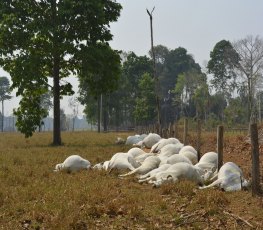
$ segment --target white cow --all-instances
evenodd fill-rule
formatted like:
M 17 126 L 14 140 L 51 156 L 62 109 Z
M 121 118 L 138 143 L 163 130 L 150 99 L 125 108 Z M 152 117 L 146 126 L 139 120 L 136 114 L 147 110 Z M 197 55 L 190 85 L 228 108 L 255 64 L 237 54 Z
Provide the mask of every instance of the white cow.
M 145 161 L 145 159 L 151 156 L 155 156 L 151 153 L 146 153 L 139 155 L 133 159 L 137 160 L 135 161 L 141 164 Z
M 200 189 L 210 188 L 216 186 L 224 190 L 225 191 L 235 191 L 240 190 L 243 188 L 241 187 L 246 187 L 250 185 L 250 183 L 246 180 L 244 179 L 242 170 L 234 163 L 232 162 L 227 162 L 221 167 L 217 175 L 217 180 L 214 181 L 214 182 L 207 186 L 200 187 Z
M 163 147 L 169 144 L 176 144 L 181 142 L 178 139 L 174 138 L 169 138 L 167 139 L 161 139 L 155 144 L 151 147 L 151 151 L 150 152 L 154 153 L 158 153 Z
M 87 160 L 83 158 L 78 155 L 72 155 L 68 157 L 67 157 L 64 162 L 56 165 L 54 170 L 55 172 L 64 170 L 68 172 L 73 172 L 80 171 L 82 169 L 89 169 L 91 167 L 91 163 Z
M 166 170 L 158 173 L 153 176 L 154 177 L 150 177 L 146 180 L 150 183 L 154 184 L 154 186 L 158 187 L 162 184 L 169 181 L 172 182 L 176 183 L 178 181 L 182 179 L 186 179 L 195 182 L 199 184 L 203 184 L 203 180 L 201 176 L 200 175 L 201 173 L 199 169 L 190 164 L 184 162 L 180 162 L 175 164 L 171 166 Z
M 215 152 L 209 152 L 205 153 L 200 159 L 199 161 L 200 165 L 202 163 L 210 163 L 216 165 L 218 164 L 218 154 Z
M 98 163 L 93 166 L 93 169 L 97 169 L 100 170 L 105 169 L 103 170 L 108 170 L 109 162 L 111 161 L 106 161 L 104 162 Z
M 167 157 L 169 157 L 175 154 L 178 154 L 181 149 L 183 146 L 183 144 L 179 143 L 175 144 L 168 144 L 161 148 L 162 149 L 158 152 L 158 156 Z
M 138 164 L 130 154 L 126 153 L 124 153 L 120 152 L 113 155 L 113 156 L 109 162 L 107 170 L 108 169 L 126 169 L 133 170 L 141 165 L 139 164 Z
M 161 138 L 158 134 L 154 133 L 149 133 L 143 140 L 143 146 L 147 147 L 145 148 L 150 148 L 160 140 Z
M 160 172 L 163 171 L 167 170 L 171 165 L 172 164 L 162 164 L 164 165 L 160 165 L 158 168 L 154 169 L 147 173 L 143 175 L 139 176 L 139 183 L 146 181 L 148 177 L 153 177 L 155 174 Z
M 192 164 L 192 162 L 186 157 L 182 155 L 178 154 L 175 154 L 167 158 L 163 159 L 162 160 L 160 164 L 160 165 L 167 164 L 171 164 L 171 165 L 181 162 L 185 162 L 189 164 Z
M 198 158 L 197 154 L 192 151 L 188 150 L 181 151 L 180 149 L 179 155 L 182 155 L 186 157 L 191 161 L 193 165 L 197 163 L 198 163 Z
M 195 148 L 189 145 L 185 145 L 187 146 L 183 146 L 180 151 L 179 153 L 182 152 L 186 151 L 190 151 L 196 154 L 197 156 L 197 151 L 194 149 Z
M 133 136 L 128 136 L 126 141 L 125 144 L 128 145 L 132 145 L 138 143 L 138 142 L 143 140 L 141 139 L 140 135 L 135 135 Z
M 215 173 L 217 173 L 218 158 L 218 154 L 215 152 L 207 152 L 202 156 L 197 164 L 195 164 L 195 166 L 200 168 L 203 169 L 206 174 L 206 176 L 204 178 L 205 181 L 207 181 L 212 177 L 213 177 Z
M 115 143 L 118 144 L 124 144 L 125 142 L 125 140 L 123 138 L 119 137 L 117 137 Z
M 141 149 L 137 147 L 134 147 L 130 149 L 127 153 L 133 157 L 135 158 L 141 155 L 145 154 L 145 152 Z
M 138 142 L 132 145 L 135 147 L 143 148 L 144 147 L 143 142 L 144 138 L 147 137 L 147 134 L 141 134 L 140 137 L 141 140 Z
M 122 177 L 134 174 L 136 173 L 141 174 L 145 174 L 156 168 L 158 168 L 159 164 L 160 164 L 160 160 L 159 157 L 155 156 L 150 156 L 148 157 L 144 160 L 144 161 L 141 166 L 126 174 L 120 175 L 120 177 Z
M 142 140 L 138 142 L 132 145 L 132 146 L 141 148 L 145 147 L 143 145 L 143 141 Z

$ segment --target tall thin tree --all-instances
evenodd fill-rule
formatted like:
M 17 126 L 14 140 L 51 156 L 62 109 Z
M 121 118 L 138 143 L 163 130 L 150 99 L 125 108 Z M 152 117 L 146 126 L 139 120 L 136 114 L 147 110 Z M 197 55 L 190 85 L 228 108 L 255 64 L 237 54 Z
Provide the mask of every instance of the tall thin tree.
M 153 74 L 155 81 L 155 91 L 156 97 L 157 115 L 157 120 L 160 131 L 161 129 L 161 117 L 160 108 L 159 91 L 159 79 L 157 75 L 156 68 L 156 64 L 155 53 L 153 43 L 153 29 L 152 22 L 153 18 L 152 14 L 155 8 L 155 6 L 150 13 L 148 9 L 146 9 L 146 10 L 150 18 L 151 37 L 151 49 L 153 61 Z
M 0 100 L 2 105 L 1 128 L 2 133 L 4 130 L 4 101 L 6 100 L 10 100 L 12 97 L 9 95 L 11 94 L 9 81 L 7 77 L 0 77 Z

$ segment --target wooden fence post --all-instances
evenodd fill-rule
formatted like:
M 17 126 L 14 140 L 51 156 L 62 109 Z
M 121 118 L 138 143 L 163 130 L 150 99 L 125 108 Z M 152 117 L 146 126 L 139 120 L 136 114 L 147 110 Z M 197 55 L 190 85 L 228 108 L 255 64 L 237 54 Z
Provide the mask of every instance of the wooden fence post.
M 154 133 L 158 134 L 158 124 L 156 123 L 154 127 Z
M 201 121 L 199 118 L 197 121 L 197 144 L 196 142 L 197 147 L 195 148 L 197 148 L 198 160 L 199 161 L 201 157 L 201 150 L 200 152 L 201 146 Z
M 177 138 L 178 138 L 177 125 L 177 124 L 175 121 L 173 126 L 174 132 L 174 137 Z
M 261 193 L 260 184 L 260 179 L 259 160 L 259 152 L 258 137 L 258 133 L 257 124 L 255 123 L 251 124 L 250 125 L 250 131 L 251 143 L 252 149 L 251 147 L 252 157 L 252 196 L 258 195 Z
M 172 125 L 173 124 L 169 123 L 169 132 L 168 130 L 169 134 L 168 136 L 169 138 L 173 137 L 173 130 Z
M 162 138 L 166 138 L 165 133 L 165 129 L 162 129 L 161 132 L 161 136 Z
M 224 125 L 223 127 L 222 125 L 217 127 L 217 145 L 218 161 L 218 172 L 219 170 L 223 164 L 223 139 L 224 129 Z
M 188 137 L 188 120 L 186 117 L 184 120 L 184 133 L 183 140 L 183 144 L 186 145 L 188 144 L 187 135 Z

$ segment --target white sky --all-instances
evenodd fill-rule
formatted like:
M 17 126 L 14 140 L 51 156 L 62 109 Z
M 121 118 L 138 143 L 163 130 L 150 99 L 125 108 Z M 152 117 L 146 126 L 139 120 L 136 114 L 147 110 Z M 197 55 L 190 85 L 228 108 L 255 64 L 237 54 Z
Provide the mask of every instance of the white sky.
M 209 60 L 209 55 L 215 44 L 223 39 L 231 41 L 242 39 L 248 35 L 259 36 L 263 37 L 263 29 L 262 25 L 263 19 L 263 0 L 257 0 L 250 1 L 246 0 L 117 0 L 123 7 L 119 20 L 111 25 L 111 31 L 114 36 L 111 43 L 112 48 L 127 51 L 133 51 L 138 55 L 147 55 L 150 48 L 150 23 L 146 8 L 151 11 L 154 6 L 153 21 L 154 45 L 163 45 L 171 49 L 174 49 L 180 46 L 186 48 L 188 52 L 193 55 L 196 61 L 202 66 Z M 15 97 L 15 93 L 13 93 L 14 98 L 10 101 L 5 103 L 5 115 L 11 115 L 13 108 L 17 107 L 19 100 Z M 67 97 L 61 101 L 61 107 L 64 108 L 67 114 L 73 113 L 68 107 L 68 99 Z M 77 80 L 71 77 L 69 81 L 73 84 L 75 92 L 79 91 Z M 7 76 L 9 75 L 0 70 L 0 76 Z M 81 115 L 83 107 L 79 108 Z

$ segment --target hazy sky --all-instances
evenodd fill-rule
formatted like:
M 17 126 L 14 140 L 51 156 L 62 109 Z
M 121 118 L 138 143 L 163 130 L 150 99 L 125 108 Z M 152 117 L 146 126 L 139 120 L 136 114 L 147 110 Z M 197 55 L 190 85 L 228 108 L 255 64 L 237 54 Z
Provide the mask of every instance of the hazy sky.
M 186 48 L 188 53 L 192 54 L 196 61 L 202 66 L 209 60 L 209 55 L 215 44 L 223 39 L 231 41 L 235 41 L 250 35 L 263 37 L 263 0 L 161 0 L 117 0 L 123 7 L 120 18 L 117 22 L 111 24 L 111 31 L 114 36 L 113 41 L 109 43 L 115 49 L 127 51 L 133 51 L 138 55 L 147 55 L 150 48 L 150 21 L 147 13 L 146 8 L 150 11 L 155 7 L 153 14 L 153 23 L 154 45 L 164 45 L 170 49 L 174 49 L 180 46 Z M 5 103 L 5 114 L 11 114 L 13 108 L 18 106 L 18 99 L 15 98 L 10 101 Z M 72 113 L 68 107 L 68 97 L 61 102 L 61 107 L 65 109 L 66 113 Z M 76 92 L 77 92 L 77 81 L 70 78 Z M 0 76 L 7 75 L 2 71 L 0 71 Z

